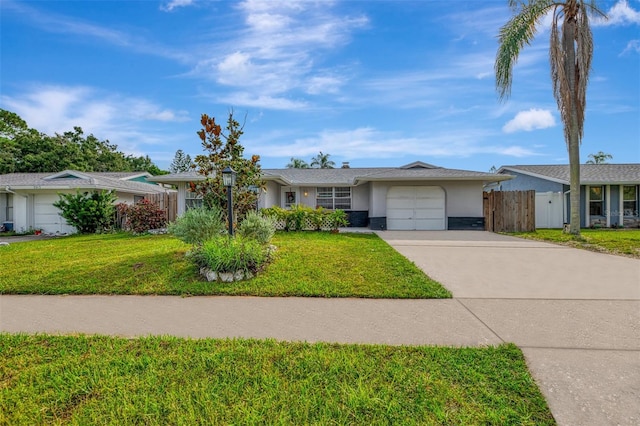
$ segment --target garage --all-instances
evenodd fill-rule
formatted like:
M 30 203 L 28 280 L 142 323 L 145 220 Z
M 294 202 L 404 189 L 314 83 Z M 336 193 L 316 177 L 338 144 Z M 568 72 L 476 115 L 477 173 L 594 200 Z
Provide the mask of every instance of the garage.
M 445 230 L 445 193 L 442 187 L 436 186 L 394 186 L 389 188 L 386 201 L 387 229 L 392 230 Z
M 36 194 L 34 197 L 34 229 L 41 229 L 45 232 L 49 233 L 53 233 L 57 232 L 62 233 L 71 233 L 75 232 L 75 228 L 66 224 L 66 220 L 60 216 L 60 210 L 52 205 L 53 203 L 59 200 L 59 196 L 56 194 Z

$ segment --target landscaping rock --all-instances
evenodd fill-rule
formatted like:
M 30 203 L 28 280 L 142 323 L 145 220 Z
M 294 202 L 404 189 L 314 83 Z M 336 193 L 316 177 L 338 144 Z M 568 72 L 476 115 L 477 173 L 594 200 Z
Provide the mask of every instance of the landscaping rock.
M 230 272 L 222 272 L 218 274 L 220 281 L 225 282 L 233 282 L 234 280 L 234 273 Z
M 9 246 L 9 243 L 7 242 L 0 242 L 0 246 Z
M 200 274 L 206 278 L 210 282 L 214 281 L 229 282 L 233 282 L 251 279 L 251 278 L 255 277 L 253 273 L 240 270 L 235 272 L 223 272 L 219 273 L 203 267 L 204 268 L 200 268 Z

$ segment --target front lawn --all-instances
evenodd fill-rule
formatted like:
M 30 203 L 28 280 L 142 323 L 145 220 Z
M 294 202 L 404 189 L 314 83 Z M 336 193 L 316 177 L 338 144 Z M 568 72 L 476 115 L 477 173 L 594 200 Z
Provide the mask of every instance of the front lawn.
M 564 233 L 559 229 L 539 229 L 534 232 L 518 233 L 511 233 L 510 235 L 531 239 L 551 242 L 564 245 L 612 254 L 640 258 L 640 230 L 636 229 L 581 229 L 581 237 L 577 238 L 569 234 Z
M 189 340 L 165 337 L 161 338 L 126 339 L 96 336 L 0 335 L 0 424 L 23 425 L 46 424 L 378 424 L 484 424 L 551 425 L 555 423 L 543 397 L 529 374 L 521 351 L 512 344 L 482 348 L 401 347 L 374 345 L 352 345 L 292 343 L 250 340 Z
M 201 279 L 195 266 L 184 257 L 190 246 L 170 236 L 133 236 L 125 234 L 86 235 L 12 244 L 8 246 L 0 246 L 0 258 L 3 269 L 0 279 L 0 293 L 9 294 L 142 294 L 209 295 L 300 296 L 326 297 L 417 298 L 442 298 L 451 297 L 450 293 L 439 284 L 426 276 L 422 271 L 374 234 L 334 234 L 322 232 L 277 233 L 273 242 L 278 248 L 275 262 L 253 280 L 234 283 L 209 283 Z

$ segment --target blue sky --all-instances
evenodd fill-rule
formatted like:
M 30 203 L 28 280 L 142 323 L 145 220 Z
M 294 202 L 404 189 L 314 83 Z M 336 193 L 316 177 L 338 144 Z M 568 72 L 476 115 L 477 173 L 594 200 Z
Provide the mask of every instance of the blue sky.
M 231 108 L 246 127 L 242 140 L 246 155 L 259 154 L 263 168 L 283 168 L 292 156 L 308 160 L 321 150 L 338 164 L 348 160 L 352 167 L 398 166 L 417 160 L 446 167 L 483 171 L 506 164 L 559 164 L 568 162 L 561 122 L 552 93 L 548 60 L 548 25 L 543 25 L 532 45 L 525 48 L 516 67 L 511 99 L 502 103 L 497 98 L 493 69 L 499 29 L 511 15 L 506 1 L 243 1 L 172 0 L 168 1 L 1 1 L 0 107 L 18 113 L 32 127 L 49 134 L 70 130 L 75 126 L 118 145 L 119 149 L 129 154 L 150 156 L 161 168 L 167 168 L 179 148 L 193 156 L 203 152 L 196 134 L 202 112 L 224 122 Z M 585 134 L 581 150 L 582 162 L 588 154 L 603 151 L 613 155 L 613 162 L 640 162 L 640 0 L 599 1 L 611 18 L 606 22 L 593 20 L 594 59 L 587 99 Z

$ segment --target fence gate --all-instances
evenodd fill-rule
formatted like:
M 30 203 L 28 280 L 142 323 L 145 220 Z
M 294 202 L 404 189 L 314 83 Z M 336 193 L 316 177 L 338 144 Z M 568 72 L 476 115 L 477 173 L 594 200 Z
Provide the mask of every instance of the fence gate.
M 171 192 L 167 193 L 157 193 L 144 195 L 146 199 L 155 204 L 159 207 L 159 209 L 164 211 L 167 222 L 171 222 L 176 220 L 177 214 L 177 192 Z
M 483 193 L 483 202 L 485 222 L 485 230 L 492 232 L 528 232 L 535 231 L 535 191 L 532 190 L 528 191 L 492 191 Z

